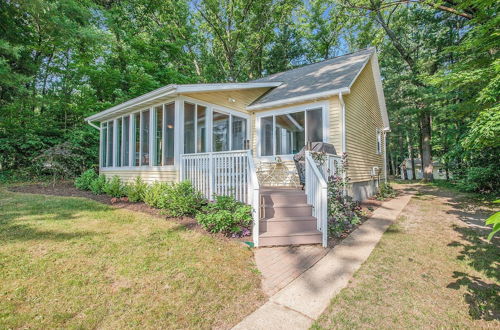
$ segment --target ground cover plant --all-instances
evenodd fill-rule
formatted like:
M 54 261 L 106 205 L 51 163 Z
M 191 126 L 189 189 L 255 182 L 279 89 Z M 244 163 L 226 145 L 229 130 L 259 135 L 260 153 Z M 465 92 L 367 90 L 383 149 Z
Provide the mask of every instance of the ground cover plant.
M 252 222 L 251 206 L 242 203 L 229 196 L 215 196 L 215 201 L 207 203 L 196 216 L 196 220 L 208 231 L 212 233 L 222 233 L 233 236 L 248 236 L 250 233 L 250 229 Z
M 234 242 L 221 240 L 189 230 L 175 223 L 149 215 L 111 207 L 87 199 L 13 193 L 0 188 L 0 284 L 0 328 L 96 328 L 104 326 L 110 328 L 229 328 L 254 309 L 262 302 L 263 297 L 260 291 L 260 278 L 255 270 L 251 251 Z
M 427 185 L 419 185 L 417 193 L 403 211 L 399 218 L 387 231 L 368 259 L 355 274 L 349 285 L 332 300 L 330 306 L 314 325 L 313 329 L 391 328 L 396 329 L 423 328 L 467 328 L 472 329 L 500 327 L 500 275 L 499 270 L 500 240 L 494 236 L 491 242 L 486 239 L 491 229 L 484 226 L 485 219 L 492 213 L 491 204 L 481 201 L 475 202 L 471 196 Z

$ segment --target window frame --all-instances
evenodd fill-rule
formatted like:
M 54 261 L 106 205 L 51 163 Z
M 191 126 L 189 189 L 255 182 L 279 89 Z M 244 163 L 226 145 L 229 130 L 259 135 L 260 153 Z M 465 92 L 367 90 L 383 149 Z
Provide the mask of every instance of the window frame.
M 382 138 L 382 130 L 379 128 L 377 128 L 376 131 L 376 154 L 378 155 L 382 155 L 383 151 L 383 150 L 382 143 L 383 145 Z
M 213 149 L 213 111 L 228 115 L 229 115 L 229 130 L 230 134 L 229 139 L 230 140 L 228 152 L 231 152 L 232 144 L 232 117 L 234 116 L 242 118 L 246 120 L 246 140 L 250 140 L 251 118 L 250 114 L 249 114 L 222 106 L 206 102 L 193 98 L 185 96 L 182 96 L 178 98 L 180 106 L 180 115 L 184 120 L 184 102 L 186 102 L 206 107 L 206 127 L 207 131 L 206 142 L 206 151 L 199 154 L 214 152 Z M 182 131 L 180 135 L 182 139 L 180 146 L 179 156 L 184 153 L 184 122 L 182 122 Z
M 152 127 L 154 120 L 153 114 L 156 115 L 156 107 L 163 106 L 162 125 L 163 128 L 166 118 L 165 106 L 169 104 L 174 104 L 174 142 L 179 140 L 178 127 L 178 99 L 174 98 L 135 110 L 126 114 L 107 120 L 101 121 L 101 128 L 105 126 L 107 128 L 109 122 L 114 122 L 121 121 L 122 129 L 122 140 L 121 147 L 122 165 L 124 156 L 123 147 L 123 136 L 125 133 L 123 130 L 123 124 L 125 116 L 129 118 L 129 129 L 127 133 L 129 137 L 129 166 L 116 166 L 115 161 L 116 157 L 113 157 L 113 166 L 106 166 L 106 164 L 102 164 L 102 148 L 103 142 L 102 138 L 103 134 L 101 130 L 100 134 L 101 138 L 100 145 L 100 170 L 107 171 L 116 171 L 125 170 L 132 171 L 153 170 L 172 171 L 177 169 L 177 152 L 178 148 L 175 142 L 174 143 L 174 165 L 159 165 L 155 166 L 151 165 L 154 151 L 151 150 L 155 139 Z M 149 135 L 148 133 L 150 160 L 149 165 L 141 165 L 142 149 L 142 112 L 150 110 L 149 125 Z M 139 124 L 139 150 L 135 150 L 135 135 L 136 125 L 134 118 L 137 113 L 140 117 Z M 139 151 L 139 165 L 135 165 L 135 153 Z M 113 138 L 113 153 L 116 153 L 116 138 Z M 162 164 L 164 164 L 164 156 L 162 153 Z M 113 125 L 113 131 L 115 131 L 116 125 Z M 164 134 L 164 129 L 162 129 L 162 135 Z
M 304 111 L 320 109 L 321 107 L 322 115 L 322 120 L 323 142 L 329 142 L 329 115 L 330 101 L 323 101 L 321 102 L 308 103 L 302 105 L 282 108 L 257 112 L 255 119 L 255 134 L 257 141 L 257 148 L 256 152 L 259 159 L 264 160 L 273 160 L 277 157 L 279 157 L 283 160 L 293 160 L 293 154 L 276 154 L 276 116 L 289 114 Z M 272 133 L 273 132 L 272 142 L 273 150 L 273 155 L 267 155 L 269 156 L 262 155 L 262 145 L 263 143 L 261 133 L 262 133 L 261 120 L 264 117 L 272 117 L 273 125 Z M 307 113 L 304 114 L 305 120 L 305 139 L 307 139 Z

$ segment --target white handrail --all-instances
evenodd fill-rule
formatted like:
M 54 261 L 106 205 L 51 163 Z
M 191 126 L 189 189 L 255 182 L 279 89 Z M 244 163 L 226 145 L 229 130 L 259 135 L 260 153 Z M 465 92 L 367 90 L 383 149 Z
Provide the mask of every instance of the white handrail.
M 253 226 L 252 230 L 254 246 L 257 247 L 259 246 L 259 237 L 260 205 L 260 200 L 259 183 L 252 155 L 250 150 L 247 150 L 247 156 L 249 169 L 248 182 L 248 190 L 249 188 L 248 196 L 251 196 L 250 203 L 252 210 Z
M 327 208 L 327 183 L 324 176 L 319 169 L 316 163 L 312 157 L 309 150 L 305 152 L 305 190 L 307 197 L 307 202 L 313 206 L 313 216 L 315 216 L 317 220 L 317 228 L 322 234 L 322 243 L 323 247 L 327 247 L 328 243 L 328 226 L 327 219 L 328 221 Z

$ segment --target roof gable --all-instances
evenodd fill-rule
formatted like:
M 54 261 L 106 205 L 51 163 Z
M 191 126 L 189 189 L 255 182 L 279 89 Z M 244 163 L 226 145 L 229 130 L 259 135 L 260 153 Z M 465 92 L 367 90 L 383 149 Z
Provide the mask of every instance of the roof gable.
M 281 100 L 285 100 L 332 92 L 333 91 L 348 91 L 359 74 L 375 52 L 375 48 L 369 48 L 364 50 L 308 65 L 287 71 L 274 74 L 260 79 L 254 80 L 251 82 L 283 82 L 281 85 L 271 90 L 252 103 L 248 109 L 259 108 L 265 105 L 270 105 Z

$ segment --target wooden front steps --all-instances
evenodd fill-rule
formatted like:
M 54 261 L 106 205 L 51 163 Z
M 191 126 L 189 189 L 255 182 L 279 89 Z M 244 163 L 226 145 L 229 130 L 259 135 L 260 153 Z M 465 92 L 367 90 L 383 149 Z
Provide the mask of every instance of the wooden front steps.
M 317 230 L 317 222 L 316 218 L 312 216 L 312 206 L 307 203 L 307 197 L 304 191 L 298 189 L 294 189 L 281 187 L 263 187 L 261 190 L 261 218 L 259 224 L 260 233 L 259 238 L 259 246 L 289 245 L 310 244 L 321 244 L 322 240 L 322 236 L 321 232 Z

